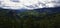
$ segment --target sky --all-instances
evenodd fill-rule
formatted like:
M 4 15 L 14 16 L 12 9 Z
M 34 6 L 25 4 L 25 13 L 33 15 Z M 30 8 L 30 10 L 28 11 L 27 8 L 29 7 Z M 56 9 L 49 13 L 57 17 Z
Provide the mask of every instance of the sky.
M 48 8 L 53 7 L 51 8 L 60 6 L 60 0 L 0 0 L 0 8 L 9 9 L 15 10 L 26 9 L 31 10 L 41 8 Z
M 18 0 L 11 0 L 9 1 L 16 2 L 21 2 Z

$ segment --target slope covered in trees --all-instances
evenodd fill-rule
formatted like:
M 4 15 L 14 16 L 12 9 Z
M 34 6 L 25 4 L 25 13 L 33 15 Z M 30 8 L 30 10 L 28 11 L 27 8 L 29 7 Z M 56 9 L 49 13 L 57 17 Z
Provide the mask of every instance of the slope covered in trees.
M 8 14 L 9 11 L 7 10 L 0 10 L 0 28 L 60 28 L 60 13 L 55 13 L 47 15 L 49 14 L 46 12 L 41 13 L 34 11 L 30 10 L 32 11 L 28 11 L 22 12 L 18 14 L 12 13 L 14 14 Z

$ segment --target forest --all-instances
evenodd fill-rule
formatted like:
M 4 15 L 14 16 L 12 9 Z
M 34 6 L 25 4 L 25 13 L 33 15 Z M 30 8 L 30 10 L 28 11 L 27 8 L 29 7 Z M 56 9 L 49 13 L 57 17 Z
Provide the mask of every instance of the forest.
M 60 28 L 60 13 L 57 13 L 49 14 L 46 12 L 41 13 L 34 11 L 31 10 L 31 11 L 20 12 L 19 14 L 13 13 L 9 13 L 9 11 L 7 10 L 0 10 L 0 28 Z

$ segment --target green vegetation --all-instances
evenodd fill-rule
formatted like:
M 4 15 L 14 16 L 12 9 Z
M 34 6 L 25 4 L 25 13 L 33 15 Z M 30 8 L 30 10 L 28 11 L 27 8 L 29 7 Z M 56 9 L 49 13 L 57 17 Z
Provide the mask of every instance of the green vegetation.
M 0 12 L 0 28 L 60 28 L 60 13 L 57 13 L 49 15 L 48 16 L 47 12 L 40 13 L 35 11 L 31 11 L 21 12 L 20 14 L 12 15 L 12 17 L 8 15 L 7 16 L 8 11 L 3 11 L 5 10 L 1 11 Z M 16 17 L 16 15 L 17 15 L 17 16 Z

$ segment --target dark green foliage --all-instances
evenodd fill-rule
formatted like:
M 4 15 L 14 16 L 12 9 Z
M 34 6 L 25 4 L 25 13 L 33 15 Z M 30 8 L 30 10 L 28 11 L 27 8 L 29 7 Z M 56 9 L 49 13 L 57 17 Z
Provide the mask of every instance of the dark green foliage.
M 5 10 L 1 10 L 3 11 L 0 11 L 0 28 L 60 28 L 60 13 L 57 13 L 48 15 L 47 12 L 41 13 L 34 11 L 30 11 L 22 12 L 19 14 L 12 15 L 12 17 L 8 15 L 7 15 L 9 11 Z

